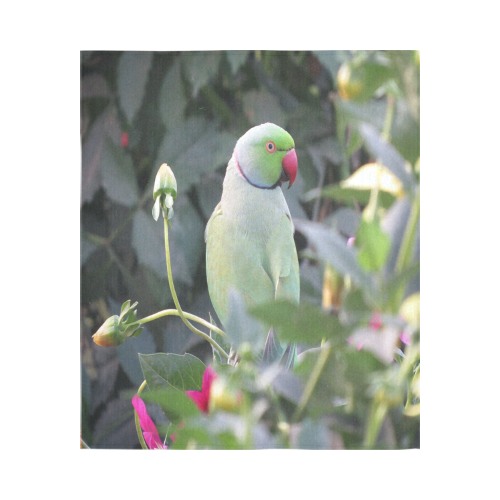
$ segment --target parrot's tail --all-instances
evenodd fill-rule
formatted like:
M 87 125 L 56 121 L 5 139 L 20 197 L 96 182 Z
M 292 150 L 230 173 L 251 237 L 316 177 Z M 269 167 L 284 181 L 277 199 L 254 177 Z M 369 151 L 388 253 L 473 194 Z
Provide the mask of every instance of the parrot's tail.
M 297 347 L 296 343 L 290 343 L 286 346 L 281 346 L 273 327 L 269 331 L 262 357 L 262 361 L 267 364 L 270 364 L 275 362 L 279 362 L 289 370 L 293 369 L 297 356 Z

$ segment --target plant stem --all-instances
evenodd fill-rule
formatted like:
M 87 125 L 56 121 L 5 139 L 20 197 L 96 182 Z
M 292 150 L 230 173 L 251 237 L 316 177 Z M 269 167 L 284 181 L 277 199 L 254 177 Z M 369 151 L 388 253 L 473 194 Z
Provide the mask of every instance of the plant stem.
M 382 133 L 383 138 L 389 143 L 391 139 L 391 130 L 394 113 L 395 103 L 395 97 L 389 93 L 387 96 L 387 106 L 385 118 Z
M 363 444 L 365 448 L 371 449 L 374 446 L 382 424 L 388 409 L 387 404 L 383 401 L 378 403 L 374 402 L 372 406 L 364 440 Z
M 188 320 L 181 308 L 174 286 L 172 275 L 170 257 L 169 246 L 168 227 L 169 223 L 168 219 L 164 216 L 164 226 L 165 242 L 166 260 L 168 279 L 169 284 L 172 296 L 179 315 L 185 324 L 192 332 L 208 341 L 212 346 L 216 348 L 225 359 L 229 359 L 229 355 L 208 335 L 194 327 Z M 208 328 L 213 329 L 212 325 Z
M 137 433 L 142 449 L 148 450 L 148 447 L 145 442 L 140 425 L 139 417 L 137 413 L 134 408 L 135 424 L 135 425 Z M 144 388 L 147 384 L 146 380 L 145 379 L 138 390 L 137 395 L 139 396 Z
M 162 317 L 171 315 L 180 316 L 179 310 L 175 309 L 167 309 L 141 319 L 140 319 L 130 325 L 138 324 L 142 324 L 158 319 Z M 184 316 L 189 319 L 193 321 L 197 322 L 205 326 L 211 330 L 219 334 L 224 337 L 228 337 L 226 333 L 214 325 L 203 319 L 197 316 L 183 311 Z
M 417 191 L 412 204 L 411 210 L 397 259 L 394 272 L 399 273 L 408 266 L 411 260 L 414 241 L 420 213 L 420 205 L 419 192 Z
M 298 421 L 304 410 L 316 386 L 320 376 L 325 366 L 332 349 L 330 345 L 326 344 L 322 348 L 320 354 L 312 371 L 300 400 L 292 418 L 292 421 Z

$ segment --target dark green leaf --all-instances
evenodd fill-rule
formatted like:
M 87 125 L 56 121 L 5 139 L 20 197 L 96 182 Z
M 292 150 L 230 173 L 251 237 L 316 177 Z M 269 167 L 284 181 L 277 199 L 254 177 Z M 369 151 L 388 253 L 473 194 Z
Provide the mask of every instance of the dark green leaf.
M 342 299 L 342 319 L 349 323 L 367 323 L 370 319 L 373 313 L 373 308 L 369 306 L 366 302 L 362 292 L 360 289 L 350 289 Z
M 340 202 L 351 203 L 355 201 L 362 205 L 367 205 L 370 197 L 370 190 L 364 189 L 345 188 L 337 184 L 328 186 L 321 189 L 316 188 L 303 195 L 304 201 L 309 201 L 318 197 L 329 198 L 334 199 Z M 379 204 L 384 208 L 388 208 L 393 204 L 395 197 L 390 193 L 383 191 L 379 191 Z
M 101 184 L 101 175 L 103 159 L 103 152 L 106 140 L 109 138 L 119 144 L 120 136 L 120 130 L 116 114 L 116 110 L 114 106 L 108 106 L 95 121 L 83 141 L 82 150 L 82 194 L 81 203 L 90 202 L 93 197 L 95 192 Z
M 196 190 L 198 197 L 199 204 L 204 216 L 208 220 L 212 214 L 216 206 L 221 199 L 222 191 L 222 187 L 224 176 L 216 172 L 212 172 L 202 177 L 201 181 L 196 186 Z
M 310 245 L 314 247 L 319 259 L 329 263 L 343 275 L 350 275 L 354 282 L 358 284 L 370 293 L 374 293 L 374 286 L 371 277 L 363 271 L 357 263 L 355 250 L 347 247 L 347 241 L 328 227 L 322 224 L 303 220 L 295 220 L 294 222 L 296 229 L 307 237 Z
M 122 205 L 129 207 L 135 205 L 138 200 L 138 190 L 136 177 L 131 157 L 125 150 L 108 139 L 105 143 L 101 162 L 102 184 L 110 199 Z
M 176 177 L 179 194 L 186 192 L 194 184 L 199 182 L 201 175 L 215 170 L 222 165 L 227 164 L 232 154 L 237 138 L 231 134 L 217 131 L 213 124 L 200 118 L 189 118 L 165 136 L 158 153 L 156 164 L 169 163 Z
M 311 416 L 315 416 L 334 412 L 336 408 L 345 404 L 345 399 L 348 395 L 349 387 L 347 387 L 344 375 L 345 364 L 339 352 L 333 350 L 330 354 L 319 376 L 307 406 L 307 413 Z M 319 357 L 324 352 L 324 347 L 310 349 L 303 352 L 298 356 L 298 363 L 294 369 L 294 374 L 300 378 L 304 384 L 308 383 L 317 365 Z
M 394 269 L 400 250 L 402 241 L 410 215 L 411 207 L 410 200 L 406 197 L 396 201 L 392 207 L 387 212 L 381 224 L 383 230 L 387 233 L 391 240 L 391 252 L 386 265 L 385 272 L 386 276 L 390 276 Z M 413 251 L 413 262 L 419 260 L 419 227 L 417 227 L 417 232 L 416 239 Z
M 174 204 L 176 211 L 169 234 L 170 257 L 174 282 L 180 281 L 190 285 L 204 250 L 204 229 L 203 224 L 198 214 L 186 196 L 177 198 Z M 167 278 L 163 224 L 156 223 L 151 216 L 140 210 L 134 215 L 132 233 L 132 244 L 137 253 L 139 262 L 145 265 L 155 272 L 160 278 Z M 169 289 L 164 292 L 170 294 Z
M 86 75 L 82 78 L 80 87 L 81 95 L 81 99 L 86 99 L 98 97 L 105 98 L 110 97 L 110 92 L 109 87 L 106 80 L 102 74 L 96 73 L 92 73 Z
M 172 387 L 181 391 L 190 390 L 201 391 L 203 375 L 205 370 L 205 364 L 194 356 L 190 354 L 180 355 L 159 353 L 148 355 L 139 354 L 139 358 L 144 377 L 151 391 L 155 391 Z
M 151 216 L 142 210 L 138 210 L 134 216 L 132 231 L 132 245 L 136 252 L 139 262 L 154 271 L 158 276 L 166 278 L 167 276 L 165 251 L 163 229 L 161 225 L 155 223 Z M 169 293 L 166 289 L 164 293 Z
M 416 161 L 420 156 L 420 128 L 419 124 L 414 118 L 411 113 L 407 103 L 399 98 L 396 102 L 394 117 L 391 129 L 391 142 L 404 158 L 409 161 L 412 166 Z
M 416 185 L 413 175 L 406 170 L 404 158 L 399 153 L 392 145 L 383 139 L 375 127 L 367 123 L 360 123 L 359 130 L 364 140 L 365 145 L 374 158 L 379 161 L 400 179 L 406 192 L 413 193 Z
M 129 124 L 131 124 L 142 102 L 147 81 L 153 57 L 152 52 L 124 52 L 121 56 L 118 65 L 117 86 L 120 105 L 127 119 Z
M 226 51 L 226 56 L 230 64 L 232 73 L 235 74 L 238 70 L 245 62 L 247 58 L 250 51 L 248 50 L 241 50 L 239 51 Z
M 155 344 L 151 333 L 145 329 L 139 337 L 133 337 L 129 338 L 117 348 L 117 356 L 122 368 L 135 386 L 139 387 L 144 379 L 139 360 L 138 354 L 153 354 L 155 351 Z
M 370 271 L 377 271 L 381 269 L 385 263 L 389 254 L 391 245 L 389 236 L 382 230 L 378 221 L 374 220 L 370 222 L 362 220 L 356 236 L 356 245 L 360 250 L 358 254 L 358 261 L 365 270 Z
M 242 297 L 235 289 L 231 289 L 229 295 L 229 315 L 226 327 L 226 332 L 230 342 L 237 351 L 245 344 L 249 345 L 254 353 L 257 354 L 263 350 L 268 331 L 257 321 L 253 317 L 247 313 L 245 303 Z
M 330 441 L 330 436 L 328 427 L 320 422 L 309 419 L 311 418 L 306 418 L 300 426 L 300 430 L 297 444 L 299 449 L 318 450 L 323 450 L 330 449 L 329 443 Z
M 175 213 L 169 233 L 170 253 L 173 277 L 175 281 L 180 281 L 189 285 L 193 283 L 193 279 L 205 250 L 204 241 L 204 226 L 197 211 L 187 197 L 178 197 L 174 205 Z
M 188 79 L 192 86 L 193 92 L 193 96 L 196 97 L 201 87 L 207 84 L 212 77 L 217 73 L 220 61 L 223 53 L 219 51 L 208 51 L 204 52 L 182 52 L 182 60 L 186 73 Z
M 265 89 L 260 90 L 253 90 L 245 93 L 243 97 L 243 108 L 246 115 L 250 122 L 255 125 L 259 125 L 263 123 L 270 122 L 274 123 L 279 126 L 284 127 L 285 125 L 286 115 L 285 111 L 281 108 L 278 98 Z
M 159 100 L 159 109 L 162 120 L 168 130 L 172 130 L 182 123 L 186 104 L 186 100 L 182 83 L 180 58 L 177 58 L 169 69 L 165 77 L 160 91 Z
M 81 235 L 80 240 L 80 266 L 83 266 L 88 259 L 92 254 L 98 247 L 99 246 L 85 239 L 83 235 Z
M 329 71 L 332 77 L 335 87 L 336 85 L 336 79 L 338 71 L 342 63 L 350 58 L 350 55 L 348 51 L 327 51 L 319 50 L 317 51 L 313 51 L 314 54 L 325 68 Z
M 277 329 L 279 337 L 284 340 L 293 341 L 309 344 L 319 344 L 323 338 L 339 340 L 343 337 L 343 329 L 338 320 L 335 316 L 325 314 L 319 307 L 308 303 L 294 304 L 290 302 L 278 301 L 274 303 L 260 305 L 251 309 L 250 313 L 255 317 L 266 324 Z
M 150 392 L 144 392 L 140 395 L 146 402 L 150 402 L 158 404 L 164 412 L 167 417 L 171 422 L 176 423 L 180 422 L 185 418 L 198 415 L 199 411 L 194 402 L 182 391 L 173 388 L 156 390 Z
M 345 101 L 339 98 L 335 100 L 335 105 L 337 112 L 342 114 L 345 119 L 352 125 L 356 126 L 361 122 L 366 122 L 375 126 L 379 131 L 383 129 L 387 105 L 385 101 L 381 100 L 372 100 L 365 103 L 359 103 L 351 101 Z

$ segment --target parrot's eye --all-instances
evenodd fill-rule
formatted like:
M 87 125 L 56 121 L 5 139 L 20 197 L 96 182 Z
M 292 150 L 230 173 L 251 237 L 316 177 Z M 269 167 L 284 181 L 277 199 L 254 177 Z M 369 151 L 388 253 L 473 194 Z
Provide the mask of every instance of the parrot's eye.
M 268 152 L 273 153 L 276 149 L 276 147 L 273 141 L 269 141 L 266 145 L 266 148 Z

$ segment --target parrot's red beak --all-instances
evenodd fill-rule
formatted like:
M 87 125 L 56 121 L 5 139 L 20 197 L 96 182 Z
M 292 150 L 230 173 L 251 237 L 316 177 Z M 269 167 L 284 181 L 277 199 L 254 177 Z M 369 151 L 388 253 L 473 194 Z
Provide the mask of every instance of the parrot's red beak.
M 286 177 L 286 179 L 280 179 L 283 181 L 289 181 L 289 188 L 291 187 L 295 180 L 297 172 L 298 166 L 298 162 L 296 153 L 294 147 L 287 152 L 287 153 L 283 159 L 282 162 L 283 171 L 285 175 L 281 177 Z

